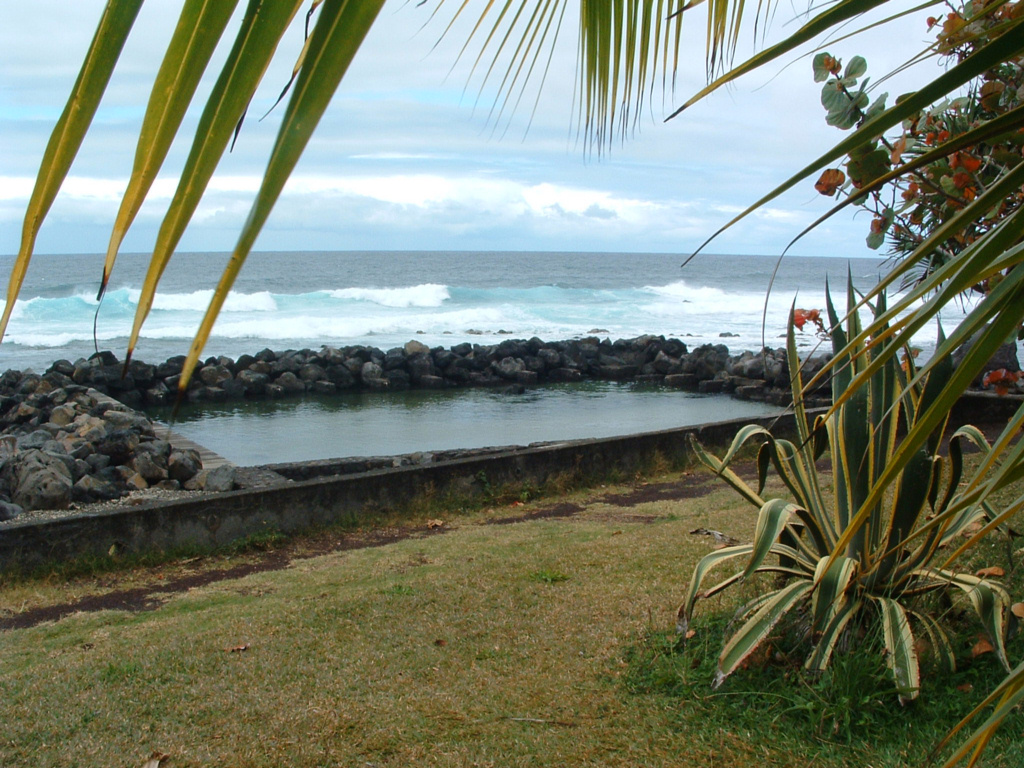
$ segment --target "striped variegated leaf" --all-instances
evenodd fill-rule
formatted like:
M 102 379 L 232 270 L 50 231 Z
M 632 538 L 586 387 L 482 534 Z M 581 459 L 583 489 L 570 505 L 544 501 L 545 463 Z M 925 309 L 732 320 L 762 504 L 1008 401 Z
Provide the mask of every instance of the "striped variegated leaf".
M 787 525 L 796 508 L 795 504 L 779 499 L 774 499 L 766 502 L 759 512 L 754 534 L 753 547 L 750 559 L 743 573 L 744 577 L 748 577 L 757 570 L 772 551 L 778 540 L 781 533 Z
M 745 544 L 717 550 L 706 555 L 697 563 L 690 581 L 686 596 L 677 613 L 677 629 L 679 633 L 684 635 L 689 627 L 689 623 L 694 604 L 700 596 L 705 576 L 712 570 L 723 563 L 743 557 L 749 556 L 753 549 L 751 545 Z
M 814 580 L 816 588 L 812 597 L 812 628 L 819 630 L 832 622 L 836 614 L 840 612 L 849 599 L 849 590 L 859 565 L 858 561 L 848 558 L 837 559 L 828 567 L 829 559 L 823 556 L 815 569 Z
M 890 598 L 877 596 L 873 598 L 877 602 L 882 619 L 883 633 L 886 651 L 886 661 L 894 680 L 901 704 L 917 698 L 920 688 L 920 675 L 919 662 L 914 643 L 914 636 L 905 610 L 899 602 Z
M 927 613 L 920 611 L 908 610 L 908 614 L 912 616 L 927 637 L 930 649 L 935 654 L 936 660 L 950 675 L 956 671 L 956 656 L 947 633 L 935 618 Z
M 699 461 L 718 475 L 751 504 L 760 508 L 766 501 L 734 472 L 728 466 L 728 461 L 719 459 L 705 449 L 691 432 L 689 437 L 692 448 Z M 756 425 L 750 425 L 742 430 L 733 441 L 732 449 L 728 455 L 731 460 L 744 441 L 761 433 L 765 432 L 764 428 Z
M 805 663 L 805 668 L 812 671 L 824 671 L 828 666 L 840 638 L 852 619 L 857 617 L 864 603 L 860 597 L 847 601 L 832 614 L 827 624 L 823 626 L 814 641 L 814 648 Z
M 792 583 L 766 596 L 759 608 L 752 616 L 748 616 L 738 630 L 729 638 L 720 654 L 718 668 L 713 684 L 716 688 L 750 656 L 789 610 L 807 598 L 813 588 L 811 581 L 801 580 Z
M 1005 629 L 1006 613 L 1011 604 L 1010 596 L 1004 587 L 993 580 L 978 577 L 971 574 L 958 573 L 937 569 L 921 569 L 933 578 L 940 580 L 945 579 L 947 583 L 960 589 L 967 596 L 989 639 L 995 648 L 997 657 L 1006 669 L 1011 670 L 1005 647 Z

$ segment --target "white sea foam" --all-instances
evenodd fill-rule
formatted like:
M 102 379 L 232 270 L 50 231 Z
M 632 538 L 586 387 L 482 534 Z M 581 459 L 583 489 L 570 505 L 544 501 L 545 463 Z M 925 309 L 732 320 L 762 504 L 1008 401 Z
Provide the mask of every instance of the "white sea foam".
M 154 297 L 153 310 L 172 312 L 205 312 L 215 292 L 211 289 L 184 293 L 158 294 Z M 224 303 L 222 312 L 274 312 L 277 308 L 277 301 L 269 291 L 246 293 L 231 291 Z M 137 305 L 142 291 L 132 290 L 129 293 L 131 303 Z
M 401 288 L 351 288 L 332 290 L 327 293 L 336 299 L 368 302 L 392 308 L 425 307 L 438 307 L 451 298 L 448 286 L 432 283 Z

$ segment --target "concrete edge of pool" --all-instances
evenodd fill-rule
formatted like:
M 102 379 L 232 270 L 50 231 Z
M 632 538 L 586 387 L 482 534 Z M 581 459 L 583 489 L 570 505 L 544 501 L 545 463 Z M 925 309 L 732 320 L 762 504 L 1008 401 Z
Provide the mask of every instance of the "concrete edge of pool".
M 357 524 L 370 511 L 395 509 L 427 493 L 472 496 L 484 493 L 486 488 L 517 484 L 539 487 L 550 478 L 569 474 L 581 478 L 606 476 L 613 471 L 628 473 L 642 467 L 656 453 L 677 462 L 689 451 L 688 436 L 692 434 L 709 446 L 728 444 L 740 426 L 761 422 L 780 435 L 793 434 L 796 420 L 788 414 L 760 419 L 740 419 L 616 437 L 460 452 L 459 457 L 397 466 L 363 469 L 349 459 L 249 468 L 254 487 L 222 493 L 210 493 L 167 501 L 146 501 L 137 505 L 73 512 L 55 519 L 13 521 L 0 528 L 0 571 L 27 570 L 48 563 L 116 552 L 126 554 L 183 547 L 216 548 L 267 530 L 293 534 L 342 523 Z M 965 396 L 951 415 L 954 423 L 991 423 L 1006 420 L 1021 402 L 1020 398 L 999 398 L 982 393 Z

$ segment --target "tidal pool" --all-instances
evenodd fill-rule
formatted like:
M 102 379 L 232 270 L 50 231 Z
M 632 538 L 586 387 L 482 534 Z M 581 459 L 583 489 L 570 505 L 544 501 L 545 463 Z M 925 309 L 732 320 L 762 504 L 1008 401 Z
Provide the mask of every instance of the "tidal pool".
M 744 417 L 752 418 L 779 413 L 779 407 L 737 400 L 725 395 L 704 395 L 665 388 L 604 381 L 535 387 L 514 395 L 502 390 L 470 388 L 436 391 L 418 390 L 395 393 L 357 393 L 286 400 L 209 403 L 182 406 L 172 426 L 179 433 L 242 466 L 358 456 L 374 456 L 603 437 L 659 430 Z M 150 415 L 163 421 L 170 417 L 170 409 L 152 409 Z

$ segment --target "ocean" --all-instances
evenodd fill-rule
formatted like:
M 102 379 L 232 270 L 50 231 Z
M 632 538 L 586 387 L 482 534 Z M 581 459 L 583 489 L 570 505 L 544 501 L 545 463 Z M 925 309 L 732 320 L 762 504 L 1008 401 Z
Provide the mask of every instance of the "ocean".
M 276 350 L 364 344 L 388 349 L 415 338 L 431 346 L 450 346 L 466 341 L 488 345 L 509 338 L 567 339 L 590 335 L 616 339 L 651 334 L 679 337 L 689 344 L 724 343 L 733 351 L 783 346 L 788 307 L 822 308 L 825 283 L 829 279 L 837 305 L 844 301 L 848 270 L 861 291 L 873 285 L 885 269 L 880 259 L 784 258 L 762 321 L 769 282 L 777 260 L 769 256 L 700 255 L 682 269 L 683 255 L 671 254 L 488 252 L 264 252 L 251 255 L 225 306 L 203 355 L 235 356 L 269 347 Z M 40 369 L 61 358 L 72 360 L 106 348 L 123 357 L 148 257 L 139 253 L 120 256 L 106 297 L 100 306 L 95 299 L 103 259 L 97 255 L 43 255 L 35 256 L 0 350 L 0 368 Z M 179 253 L 167 270 L 135 356 L 153 364 L 186 352 L 228 256 L 222 253 Z M 931 346 L 933 330 L 917 341 L 926 348 Z M 0 267 L 9 272 L 12 258 L 0 258 Z M 815 344 L 811 335 L 799 340 L 805 348 Z
M 844 305 L 848 274 L 859 291 L 873 286 L 885 269 L 880 259 L 784 258 L 770 296 L 767 292 L 777 259 L 765 256 L 700 255 L 684 268 L 679 254 L 488 252 L 263 252 L 250 257 L 226 304 L 203 357 L 330 346 L 367 345 L 387 350 L 415 338 L 432 347 L 463 343 L 494 344 L 508 338 L 559 340 L 588 336 L 615 339 L 651 334 L 680 338 L 690 346 L 722 342 L 733 352 L 783 346 L 789 307 L 823 308 L 826 279 L 838 307 Z M 175 429 L 242 465 L 359 455 L 366 456 L 605 436 L 766 414 L 767 406 L 627 384 L 591 383 L 574 387 L 546 387 L 511 397 L 492 392 L 397 393 L 198 407 L 182 411 Z M 103 258 L 97 255 L 40 255 L 34 259 L 0 351 L 0 368 L 44 370 L 53 360 L 86 357 L 99 347 L 123 357 L 148 258 L 144 254 L 121 255 L 103 303 L 94 300 Z M 134 357 L 154 364 L 186 352 L 228 256 L 223 252 L 178 254 L 168 268 Z M 933 345 L 934 329 L 915 340 L 926 358 Z M 805 354 L 819 343 L 811 332 L 798 339 Z M 959 311 L 954 307 L 943 323 L 954 326 Z M 11 257 L 0 260 L 9 272 Z

